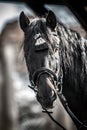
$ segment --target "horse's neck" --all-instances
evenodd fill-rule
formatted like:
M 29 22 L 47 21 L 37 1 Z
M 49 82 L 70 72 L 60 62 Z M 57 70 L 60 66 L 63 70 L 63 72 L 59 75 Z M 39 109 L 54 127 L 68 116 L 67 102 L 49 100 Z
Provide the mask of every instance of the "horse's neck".
M 82 39 L 81 36 L 77 33 L 62 26 L 61 26 L 58 31 L 59 31 L 60 35 L 59 34 L 60 40 L 62 42 L 60 42 L 62 50 L 62 57 L 64 73 L 63 72 L 64 79 L 63 77 L 64 81 L 63 80 L 64 84 L 63 89 L 65 94 L 73 106 L 74 103 L 77 103 L 77 106 L 78 106 L 78 102 L 80 106 L 81 104 L 79 103 L 83 102 L 86 106 L 87 102 L 87 51 L 86 53 L 87 45 L 87 39 L 86 41 L 83 37 Z M 77 102 L 77 98 L 79 101 Z M 82 102 L 79 102 L 80 100 Z M 76 99 L 76 102 L 74 102 L 75 101 Z M 73 101 L 72 100 L 73 97 Z
M 87 59 L 86 46 L 85 42 L 87 42 L 87 41 L 84 41 L 84 39 L 79 39 L 77 40 L 72 42 L 71 39 L 69 42 L 69 40 L 64 43 L 63 44 L 64 48 L 63 46 L 63 60 L 64 66 L 66 73 L 65 72 L 66 76 L 68 74 L 70 76 L 69 79 L 73 79 L 72 80 L 74 84 L 72 85 L 77 86 L 79 85 L 79 87 L 84 87 L 82 86 L 86 87 L 87 85 L 84 83 L 87 83 L 87 76 L 86 78 L 87 74 Z M 71 81 L 70 82 L 71 84 Z
M 84 81 L 84 77 L 86 81 L 87 71 L 87 50 L 86 52 L 87 48 L 87 40 L 83 38 L 76 32 L 66 28 L 62 26 L 61 25 L 59 29 L 60 35 L 60 43 L 62 55 L 62 59 L 64 67 L 66 73 L 64 73 L 70 75 L 70 80 L 72 75 L 73 77 L 72 76 L 73 80 L 80 80 L 79 83 L 81 80 L 81 85 Z

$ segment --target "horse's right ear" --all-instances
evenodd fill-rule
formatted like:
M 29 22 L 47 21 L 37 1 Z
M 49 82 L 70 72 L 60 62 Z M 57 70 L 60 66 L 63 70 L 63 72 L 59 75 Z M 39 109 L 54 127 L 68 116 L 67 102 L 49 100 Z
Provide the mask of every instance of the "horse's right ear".
M 49 10 L 46 20 L 46 25 L 48 26 L 53 30 L 54 30 L 57 24 L 57 20 L 56 16 L 53 11 Z
M 19 21 L 21 29 L 25 32 L 26 29 L 30 22 L 28 18 L 24 13 L 23 10 L 20 14 Z

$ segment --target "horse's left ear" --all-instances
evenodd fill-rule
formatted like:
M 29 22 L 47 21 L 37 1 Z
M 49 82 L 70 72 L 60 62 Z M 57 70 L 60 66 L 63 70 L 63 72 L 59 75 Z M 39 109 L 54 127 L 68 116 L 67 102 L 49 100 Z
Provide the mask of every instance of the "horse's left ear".
M 48 13 L 46 20 L 46 25 L 49 26 L 53 31 L 55 28 L 57 23 L 57 19 L 54 13 L 50 10 Z
M 30 22 L 28 18 L 24 13 L 23 10 L 20 14 L 19 21 L 21 29 L 25 32 L 26 29 Z

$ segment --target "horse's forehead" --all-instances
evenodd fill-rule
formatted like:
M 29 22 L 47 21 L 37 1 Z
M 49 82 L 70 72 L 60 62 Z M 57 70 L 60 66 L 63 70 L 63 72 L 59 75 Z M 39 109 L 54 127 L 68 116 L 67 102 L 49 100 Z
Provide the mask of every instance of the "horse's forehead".
M 57 31 L 54 30 L 53 32 L 49 27 L 46 26 L 46 19 L 44 18 L 39 18 L 41 19 L 37 18 L 35 20 L 34 18 L 31 22 L 30 26 L 30 30 L 29 30 L 33 36 L 33 38 L 36 42 L 36 45 L 39 44 L 41 45 L 43 42 L 44 44 L 46 39 L 48 42 L 48 38 L 50 42 L 54 43 L 53 42 L 55 41 L 56 43 L 58 41 L 59 43 L 59 39 L 57 37 Z
M 36 18 L 32 20 L 31 21 L 31 26 L 35 27 L 40 25 L 44 25 L 44 24 L 46 20 L 43 18 Z

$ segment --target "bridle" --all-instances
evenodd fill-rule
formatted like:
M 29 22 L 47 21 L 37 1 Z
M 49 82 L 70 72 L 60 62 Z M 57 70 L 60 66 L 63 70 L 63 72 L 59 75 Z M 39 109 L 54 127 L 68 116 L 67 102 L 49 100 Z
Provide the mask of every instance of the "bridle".
M 36 83 L 39 79 L 41 75 L 46 74 L 50 76 L 53 82 L 55 88 L 57 92 L 60 92 L 62 88 L 61 89 L 60 84 L 62 84 L 62 76 L 61 78 L 59 77 L 58 79 L 55 73 L 50 69 L 44 67 L 40 67 L 42 68 L 38 69 L 33 73 L 32 78 L 30 81 L 31 81 L 31 85 L 28 86 L 36 92 L 38 92 L 37 86 Z M 58 86 L 59 86 L 59 87 L 58 88 Z
M 36 82 L 40 77 L 41 75 L 45 74 L 49 75 L 52 79 L 53 81 L 54 79 L 54 85 L 58 96 L 64 107 L 68 113 L 75 123 L 77 123 L 79 126 L 78 130 L 82 130 L 80 129 L 85 128 L 87 129 L 87 127 L 86 122 L 81 122 L 74 114 L 70 109 L 68 105 L 68 103 L 65 97 L 62 92 L 63 77 L 62 71 L 60 74 L 59 78 L 57 78 L 56 74 L 51 70 L 47 68 L 43 67 L 39 69 L 38 69 L 33 73 L 31 81 L 31 85 L 27 86 L 29 87 L 35 91 L 36 94 L 38 91 L 36 84 Z M 52 117 L 51 112 L 49 112 L 46 108 L 42 108 L 44 109 L 44 113 L 45 111 L 53 121 L 64 130 L 66 130 L 63 126 Z
M 30 81 L 31 81 L 31 85 L 28 85 L 28 87 L 32 89 L 33 91 L 34 89 L 34 91 L 37 95 L 38 91 L 36 83 L 38 79 L 39 81 L 40 76 L 44 74 L 46 74 L 50 76 L 53 82 L 56 92 L 60 93 L 62 89 L 60 84 L 63 83 L 60 81 L 62 81 L 61 77 L 59 80 L 57 77 L 55 73 L 51 70 L 47 68 L 43 67 L 39 69 L 38 69 L 33 73 L 32 78 Z M 51 112 L 49 112 L 46 108 L 42 107 L 43 109 L 43 111 L 41 111 L 47 113 L 50 118 L 59 126 L 64 130 L 66 130 L 62 125 L 53 118 L 51 114 L 53 113 Z M 58 86 L 60 87 L 57 87 Z

